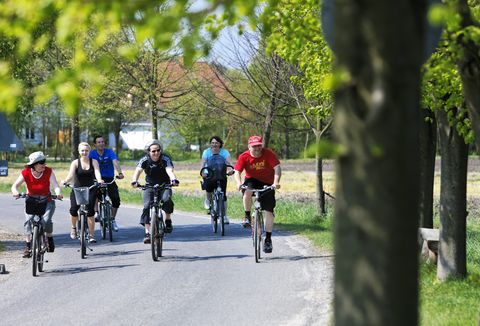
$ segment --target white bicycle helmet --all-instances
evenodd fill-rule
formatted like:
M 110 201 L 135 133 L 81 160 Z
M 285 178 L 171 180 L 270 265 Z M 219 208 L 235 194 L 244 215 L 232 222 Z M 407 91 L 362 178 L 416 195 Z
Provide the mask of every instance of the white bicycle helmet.
M 145 152 L 148 152 L 151 146 L 154 145 L 158 145 L 161 151 L 162 149 L 162 147 L 160 142 L 156 139 L 153 139 L 151 140 L 146 143 L 144 148 Z

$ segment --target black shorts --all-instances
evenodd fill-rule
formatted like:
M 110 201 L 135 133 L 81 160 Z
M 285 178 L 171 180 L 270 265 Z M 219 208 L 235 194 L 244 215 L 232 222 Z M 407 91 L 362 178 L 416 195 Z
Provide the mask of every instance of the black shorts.
M 206 179 L 204 182 L 206 192 L 212 193 L 216 187 L 217 185 L 217 181 L 215 180 L 211 180 Z M 222 190 L 224 194 L 224 199 L 226 202 L 227 198 L 227 194 L 226 190 L 227 186 L 227 181 L 225 178 L 224 180 L 220 180 L 220 185 Z
M 120 204 L 120 199 L 119 192 L 117 184 L 114 181 L 113 183 L 108 185 L 107 187 L 108 191 L 108 195 L 110 198 L 112 205 L 113 208 L 119 208 Z M 111 182 L 114 178 L 102 177 L 105 182 Z M 98 197 L 100 200 L 101 196 L 99 190 L 98 193 Z
M 267 191 L 262 194 L 261 195 L 260 199 L 260 203 L 262 210 L 268 211 L 273 213 L 276 205 L 275 192 L 274 190 L 270 190 L 272 191 Z M 255 189 L 263 189 L 265 185 L 266 186 L 270 186 L 272 184 L 268 184 L 253 178 L 245 178 L 243 185 Z

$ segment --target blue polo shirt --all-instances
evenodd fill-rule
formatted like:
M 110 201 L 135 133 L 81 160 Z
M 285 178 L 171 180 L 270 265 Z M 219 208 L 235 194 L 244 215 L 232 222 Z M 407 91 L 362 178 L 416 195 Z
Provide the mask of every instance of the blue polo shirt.
M 95 159 L 98 161 L 100 168 L 100 172 L 102 177 L 112 178 L 115 176 L 115 172 L 113 162 L 113 160 L 117 160 L 117 156 L 113 150 L 109 148 L 105 148 L 103 153 L 104 154 L 100 156 L 96 149 L 90 151 L 89 156 L 90 158 Z

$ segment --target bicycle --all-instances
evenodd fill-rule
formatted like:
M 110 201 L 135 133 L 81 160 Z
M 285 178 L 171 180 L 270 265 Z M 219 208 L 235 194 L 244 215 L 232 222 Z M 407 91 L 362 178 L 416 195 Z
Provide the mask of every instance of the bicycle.
M 221 236 L 225 236 L 225 217 L 226 213 L 225 208 L 225 195 L 222 189 L 221 180 L 217 178 L 216 184 L 212 193 L 212 198 L 210 208 L 211 224 L 213 232 L 217 233 L 218 228 L 218 224 L 220 224 L 220 230 Z M 204 175 L 209 176 L 209 175 L 214 176 L 214 171 L 209 167 L 204 167 L 200 170 L 200 174 L 203 178 Z M 225 176 L 229 176 L 233 174 L 234 170 L 233 169 L 234 167 L 226 163 Z M 228 170 L 229 167 L 232 170 Z
M 106 240 L 107 230 L 108 232 L 110 242 L 114 241 L 113 240 L 112 220 L 113 222 L 112 215 L 112 204 L 108 195 L 108 185 L 115 183 L 115 177 L 111 182 L 105 183 L 98 185 L 99 196 L 98 200 L 99 208 L 99 217 L 101 228 L 101 233 L 102 239 Z
M 77 223 L 77 229 L 79 230 L 80 248 L 81 258 L 84 259 L 86 258 L 86 252 L 87 248 L 91 251 L 93 251 L 86 242 L 89 236 L 88 231 L 87 221 L 87 217 L 88 211 L 87 206 L 89 203 L 89 193 L 92 188 L 98 187 L 98 183 L 96 183 L 88 187 L 79 187 L 73 186 L 69 184 L 64 184 L 65 188 L 66 187 L 72 188 L 74 192 L 77 205 L 80 205 L 79 212 L 79 219 Z
M 261 208 L 261 197 L 264 193 L 276 189 L 272 186 L 266 186 L 262 189 L 256 189 L 250 188 L 246 186 L 242 186 L 241 189 L 248 191 L 252 191 L 255 198 L 253 219 L 252 236 L 253 244 L 255 252 L 255 260 L 257 264 L 261 258 L 261 254 L 262 238 L 265 230 L 264 225 L 263 211 Z
M 172 184 L 167 184 L 143 185 L 137 184 L 137 187 L 141 188 L 142 190 L 153 189 L 153 200 L 151 200 L 149 206 L 150 225 L 151 247 L 151 252 L 153 261 L 158 261 L 158 257 L 162 257 L 163 244 L 163 240 L 165 235 L 165 222 L 163 216 L 162 209 L 163 203 L 169 200 L 172 194 L 171 190 Z M 162 197 L 159 195 L 163 191 Z
M 47 253 L 48 243 L 46 238 L 46 234 L 44 226 L 45 223 L 43 217 L 46 209 L 48 197 L 43 198 L 31 197 L 24 193 L 20 193 L 18 198 L 26 198 L 26 210 L 27 214 L 32 215 L 31 219 L 32 229 L 32 248 L 31 246 L 32 254 L 32 275 L 37 277 L 37 272 L 43 272 L 44 268 L 43 269 L 44 262 L 48 262 L 44 258 L 45 251 Z M 50 195 L 51 199 L 56 199 L 57 195 Z

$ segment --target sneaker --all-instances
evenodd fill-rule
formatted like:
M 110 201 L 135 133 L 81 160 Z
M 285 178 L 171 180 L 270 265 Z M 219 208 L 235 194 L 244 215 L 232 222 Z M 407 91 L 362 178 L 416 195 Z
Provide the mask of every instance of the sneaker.
M 118 232 L 119 228 L 116 222 L 116 220 L 112 220 L 112 227 L 115 232 Z
M 54 242 L 53 237 L 47 237 L 47 252 L 54 252 L 55 248 L 55 246 Z
M 97 242 L 94 237 L 89 237 L 88 242 L 91 243 L 96 243 Z
M 31 243 L 26 243 L 25 247 L 22 258 L 30 258 L 31 256 Z
M 144 244 L 149 244 L 151 243 L 151 239 L 150 234 L 147 233 L 145 236 L 144 240 L 143 241 Z
M 230 224 L 230 222 L 228 216 L 224 216 L 224 224 Z
M 76 228 L 74 227 L 71 228 L 70 238 L 73 240 L 77 239 L 77 235 Z
M 204 202 L 204 208 L 207 210 L 211 209 L 210 208 L 210 201 L 207 199 L 205 199 Z
M 172 233 L 173 229 L 172 222 L 170 219 L 166 219 L 168 220 L 165 220 L 165 233 Z
M 245 216 L 243 222 L 242 221 L 242 226 L 245 228 L 250 228 L 251 226 L 251 221 L 250 217 Z
M 264 243 L 263 250 L 265 253 L 272 253 L 273 248 L 271 239 L 265 239 Z

